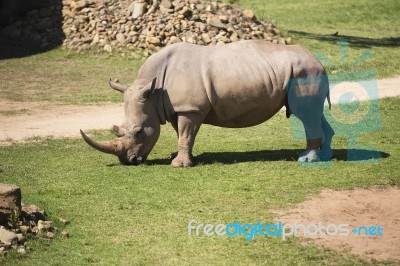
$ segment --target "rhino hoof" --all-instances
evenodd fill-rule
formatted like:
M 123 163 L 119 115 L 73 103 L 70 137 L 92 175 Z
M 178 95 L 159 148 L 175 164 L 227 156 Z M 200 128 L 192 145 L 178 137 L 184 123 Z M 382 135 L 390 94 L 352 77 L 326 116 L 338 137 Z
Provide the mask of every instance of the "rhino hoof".
M 320 158 L 317 151 L 315 150 L 307 150 L 303 152 L 302 152 L 299 157 L 298 162 L 304 163 L 305 162 L 316 162 L 320 161 Z
M 189 167 L 194 165 L 193 160 L 193 156 L 183 156 L 178 154 L 172 161 L 171 165 L 174 167 Z

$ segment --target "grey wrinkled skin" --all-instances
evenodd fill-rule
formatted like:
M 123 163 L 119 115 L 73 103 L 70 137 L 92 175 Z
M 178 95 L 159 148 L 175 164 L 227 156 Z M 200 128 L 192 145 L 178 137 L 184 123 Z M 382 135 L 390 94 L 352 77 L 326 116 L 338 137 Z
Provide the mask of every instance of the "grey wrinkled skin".
M 145 160 L 157 141 L 160 133 L 160 125 L 170 122 L 178 134 L 178 152 L 172 158 L 172 166 L 176 167 L 193 166 L 192 150 L 197 132 L 203 123 L 222 127 L 237 128 L 254 126 L 267 120 L 274 115 L 286 104 L 288 115 L 296 115 L 303 122 L 307 138 L 307 153 L 300 156 L 299 160 L 311 162 L 321 160 L 330 160 L 332 156 L 330 145 L 334 133 L 323 114 L 323 104 L 329 93 L 328 80 L 324 69 L 311 53 L 299 46 L 289 46 L 273 44 L 263 41 L 241 41 L 225 45 L 213 46 L 199 46 L 187 43 L 181 43 L 168 46 L 150 57 L 140 69 L 136 81 L 130 86 L 124 86 L 118 83 L 110 82 L 112 88 L 124 94 L 125 118 L 123 125 L 112 128 L 118 138 L 112 141 L 100 143 L 93 140 L 81 132 L 84 139 L 89 145 L 101 151 L 115 155 L 125 164 L 139 164 Z

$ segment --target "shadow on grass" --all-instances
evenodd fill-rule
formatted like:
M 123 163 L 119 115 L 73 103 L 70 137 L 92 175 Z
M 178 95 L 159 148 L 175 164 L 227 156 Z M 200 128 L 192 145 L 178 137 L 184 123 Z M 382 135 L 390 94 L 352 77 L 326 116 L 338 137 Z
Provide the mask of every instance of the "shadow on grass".
M 217 163 L 226 164 L 232 164 L 244 162 L 258 162 L 289 161 L 297 161 L 298 155 L 305 150 L 299 149 L 284 149 L 280 150 L 267 150 L 259 151 L 237 152 L 206 152 L 194 157 L 197 164 L 205 165 Z M 390 154 L 380 151 L 374 151 L 362 149 L 334 149 L 333 152 L 334 156 L 334 160 L 340 161 L 361 162 L 375 159 L 388 158 Z M 169 159 L 153 159 L 146 161 L 146 165 L 169 165 L 172 161 Z M 110 167 L 121 165 L 118 163 L 113 164 L 109 164 Z
M 336 34 L 334 35 L 325 35 L 306 32 L 300 31 L 296 31 L 290 30 L 289 33 L 306 39 L 312 39 L 320 41 L 327 42 L 334 44 L 337 44 L 340 39 L 346 39 L 351 46 L 362 48 L 383 47 L 396 47 L 400 46 L 400 37 L 392 38 L 371 38 L 352 36 Z
M 305 150 L 302 149 L 284 149 L 280 150 L 267 150 L 261 151 L 239 152 L 225 152 L 203 153 L 196 157 L 197 163 L 204 164 L 220 163 L 227 164 L 231 164 L 243 162 L 270 161 L 297 161 L 299 154 Z M 335 149 L 333 152 L 335 161 L 366 161 L 372 159 L 386 158 L 390 156 L 388 153 L 382 152 L 377 152 L 361 149 Z

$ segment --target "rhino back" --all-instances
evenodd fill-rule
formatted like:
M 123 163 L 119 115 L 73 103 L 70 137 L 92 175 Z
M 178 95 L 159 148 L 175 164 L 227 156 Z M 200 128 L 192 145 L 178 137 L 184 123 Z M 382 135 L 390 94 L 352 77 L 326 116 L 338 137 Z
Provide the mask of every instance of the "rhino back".
M 264 122 L 275 114 L 286 102 L 286 87 L 291 78 L 316 72 L 324 71 L 318 61 L 308 52 L 301 47 L 277 45 L 262 41 L 242 41 L 226 45 L 204 47 L 185 43 L 173 45 L 150 57 L 139 73 L 139 76 L 148 76 L 147 79 L 158 78 L 157 84 L 164 89 L 167 100 L 165 107 L 167 112 L 201 112 L 205 117 L 205 123 L 227 127 L 243 127 L 255 125 Z

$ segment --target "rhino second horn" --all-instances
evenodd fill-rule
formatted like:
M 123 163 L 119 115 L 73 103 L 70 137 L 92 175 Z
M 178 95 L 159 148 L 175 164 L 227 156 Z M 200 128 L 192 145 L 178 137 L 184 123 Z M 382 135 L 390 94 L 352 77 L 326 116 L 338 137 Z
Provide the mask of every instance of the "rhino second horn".
M 109 82 L 109 86 L 110 84 L 111 88 L 120 92 L 123 93 L 127 90 L 128 87 L 123 85 L 116 82 L 113 82 L 110 78 Z
M 86 143 L 97 150 L 98 150 L 105 153 L 112 154 L 117 156 L 121 154 L 122 151 L 121 150 L 118 145 L 117 140 L 112 141 L 108 142 L 99 142 L 95 141 L 89 137 L 81 130 L 80 131 L 80 132 L 82 136 Z
M 124 137 L 122 136 L 126 135 L 126 130 L 123 128 L 116 125 L 113 126 L 113 131 L 116 136 L 119 137 Z

